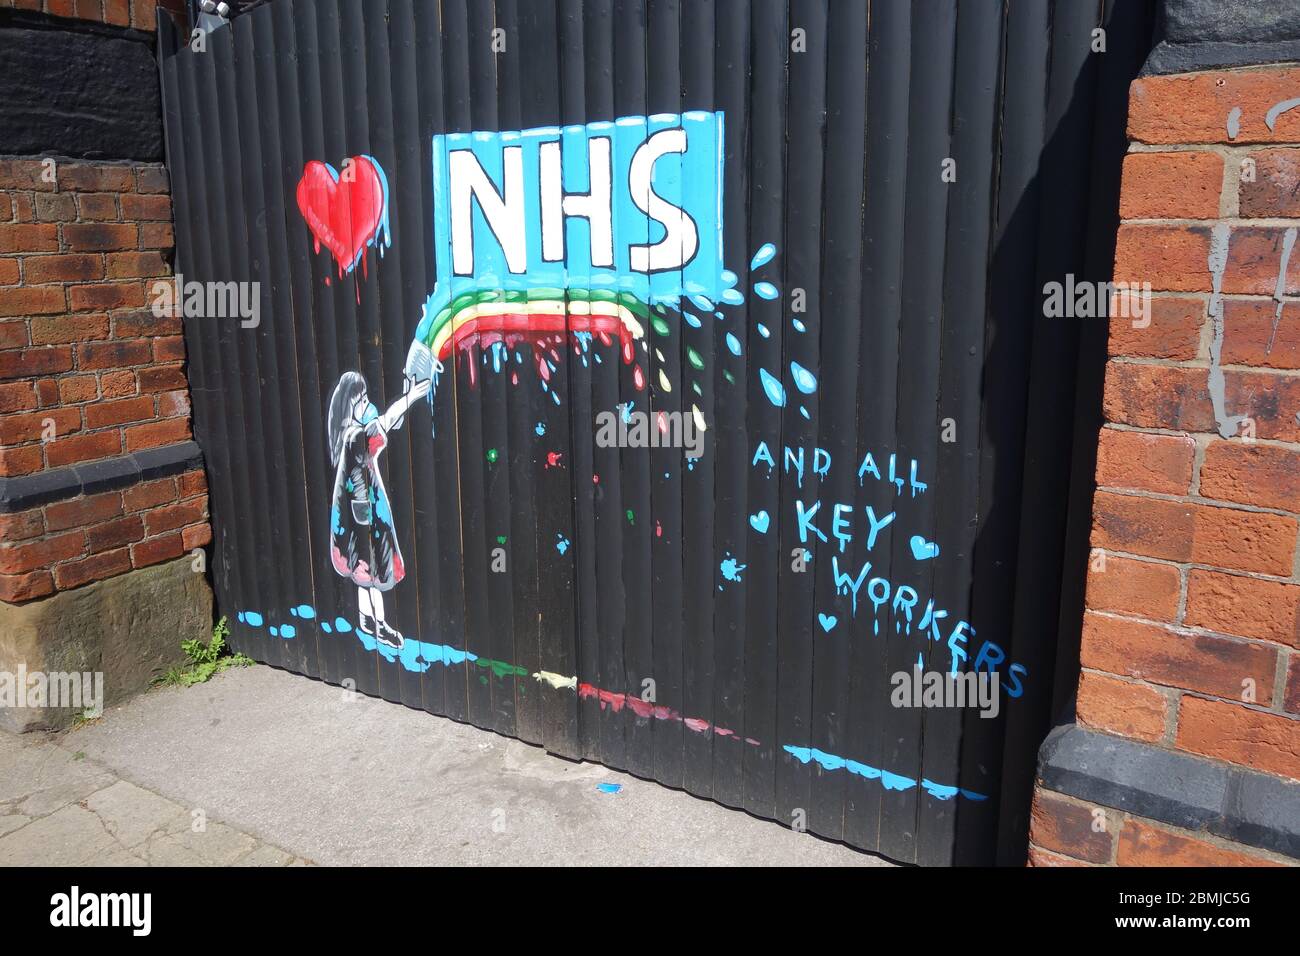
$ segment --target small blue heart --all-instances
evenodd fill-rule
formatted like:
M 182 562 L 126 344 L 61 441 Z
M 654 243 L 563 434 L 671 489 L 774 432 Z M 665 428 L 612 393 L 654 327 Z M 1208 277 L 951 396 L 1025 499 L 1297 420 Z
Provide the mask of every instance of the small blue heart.
M 825 632 L 829 633 L 837 624 L 837 617 L 833 615 L 827 615 L 823 613 L 819 613 L 818 618 L 820 624 Z
M 919 561 L 935 558 L 939 555 L 940 551 L 939 545 L 934 542 L 928 542 L 922 535 L 915 535 L 910 540 L 910 545 L 914 558 Z
M 761 534 L 765 534 L 768 530 L 770 522 L 770 518 L 766 510 L 761 510 L 756 514 L 749 516 L 749 522 L 754 529 Z

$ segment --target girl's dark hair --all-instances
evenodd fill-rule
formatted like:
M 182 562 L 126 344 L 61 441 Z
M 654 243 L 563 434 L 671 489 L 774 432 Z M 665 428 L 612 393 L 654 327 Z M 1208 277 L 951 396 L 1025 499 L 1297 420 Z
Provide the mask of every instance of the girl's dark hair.
M 354 371 L 348 371 L 341 376 L 332 393 L 329 405 L 327 426 L 331 463 L 336 465 L 341 455 L 344 436 L 352 417 L 351 407 L 357 397 L 366 392 L 366 384 L 361 375 Z

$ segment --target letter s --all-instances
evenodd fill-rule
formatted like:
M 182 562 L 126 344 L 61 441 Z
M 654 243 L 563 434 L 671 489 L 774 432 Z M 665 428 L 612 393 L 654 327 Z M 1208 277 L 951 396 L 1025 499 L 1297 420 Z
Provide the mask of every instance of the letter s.
M 633 245 L 629 247 L 629 262 L 632 270 L 645 273 L 681 268 L 694 257 L 698 248 L 698 229 L 693 219 L 682 209 L 666 201 L 654 193 L 651 182 L 654 164 L 659 157 L 667 153 L 684 153 L 687 148 L 686 131 L 681 128 L 671 128 L 654 133 L 638 148 L 631 161 L 629 172 L 629 184 L 632 199 L 636 207 L 664 226 L 666 231 L 664 238 L 654 245 Z

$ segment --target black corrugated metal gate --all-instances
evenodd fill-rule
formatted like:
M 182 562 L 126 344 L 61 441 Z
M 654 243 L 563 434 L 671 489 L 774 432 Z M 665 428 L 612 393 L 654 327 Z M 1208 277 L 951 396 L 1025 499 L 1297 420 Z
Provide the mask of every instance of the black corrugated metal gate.
M 1072 683 L 1071 629 L 1087 515 L 1066 506 L 1086 496 L 1099 376 L 1095 355 L 1105 324 L 1041 318 L 1044 281 L 1108 277 L 1126 89 L 1149 45 L 1147 4 L 725 0 L 272 0 L 208 35 L 201 53 L 161 30 L 161 66 L 196 430 L 208 461 L 215 531 L 214 582 L 236 646 L 262 661 L 610 765 L 897 859 L 925 863 L 1019 861 L 1035 750 Z M 894 677 L 924 670 L 993 673 L 1000 710 L 892 706 Z

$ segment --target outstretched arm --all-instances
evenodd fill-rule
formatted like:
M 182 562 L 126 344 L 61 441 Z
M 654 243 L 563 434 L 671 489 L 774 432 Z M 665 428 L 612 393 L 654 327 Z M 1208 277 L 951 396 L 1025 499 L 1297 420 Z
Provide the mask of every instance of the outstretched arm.
M 380 426 L 386 432 L 398 425 L 411 405 L 417 400 L 427 394 L 431 386 L 431 381 L 427 379 L 412 386 L 403 396 L 395 402 L 381 415 Z

